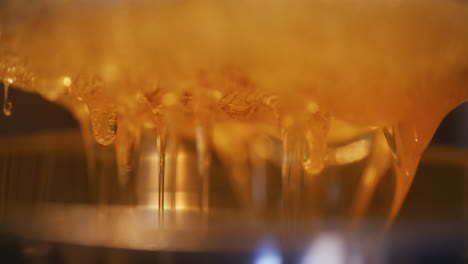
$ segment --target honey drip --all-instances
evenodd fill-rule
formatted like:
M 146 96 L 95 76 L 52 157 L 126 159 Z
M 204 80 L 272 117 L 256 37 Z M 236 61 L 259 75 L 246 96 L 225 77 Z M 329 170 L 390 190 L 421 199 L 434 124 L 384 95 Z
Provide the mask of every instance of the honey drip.
M 379 131 L 375 136 L 376 138 L 373 145 L 369 159 L 368 164 L 364 170 L 358 189 L 359 190 L 353 202 L 351 210 L 351 225 L 354 226 L 361 220 L 365 213 L 374 192 L 380 180 L 383 176 L 390 166 L 391 162 L 388 151 L 392 151 L 391 143 L 387 143 L 389 139 L 384 140 L 384 137 L 388 137 L 387 129 L 383 129 L 382 133 Z M 395 153 L 391 155 L 395 157 Z
M 195 129 L 196 144 L 197 162 L 197 168 L 199 176 L 201 179 L 201 197 L 200 199 L 201 203 L 201 207 L 204 212 L 208 212 L 209 206 L 209 181 L 210 173 L 211 153 L 210 138 L 209 134 L 210 128 L 206 125 L 199 124 Z
M 140 141 L 140 134 L 139 127 L 135 127 L 131 124 L 126 123 L 129 121 L 121 121 L 120 123 L 121 125 L 115 140 L 115 148 L 117 165 L 119 181 L 120 184 L 124 185 L 128 182 L 129 178 L 133 171 L 137 167 Z
M 282 172 L 283 188 L 282 192 L 283 198 L 283 208 L 285 221 L 296 221 L 298 217 L 301 206 L 301 198 L 303 190 L 303 165 L 304 143 L 303 145 L 304 134 L 296 127 L 290 127 L 283 132 L 283 155 Z
M 266 164 L 282 167 L 281 203 L 285 222 L 294 222 L 304 208 L 317 208 L 305 203 L 313 197 L 304 186 L 312 186 L 331 167 L 366 161 L 349 216 L 355 222 L 363 217 L 381 177 L 393 165 L 396 182 L 388 224 L 394 219 L 410 187 L 421 155 L 442 118 L 451 110 L 468 98 L 468 4 L 462 1 L 359 1 L 345 7 L 343 1 L 272 1 L 266 10 L 260 0 L 220 1 L 180 1 L 157 3 L 123 1 L 113 4 L 103 3 L 96 9 L 87 4 L 79 5 L 38 0 L 37 5 L 47 7 L 47 15 L 33 12 L 23 21 L 16 5 L 8 1 L 0 12 L 0 25 L 8 29 L 8 35 L 0 44 L 0 76 L 4 86 L 4 114 L 11 114 L 10 85 L 38 93 L 67 107 L 79 119 L 86 148 L 90 181 L 99 176 L 94 165 L 95 154 L 91 136 L 101 145 L 114 144 L 120 185 L 125 186 L 137 172 L 143 147 L 141 132 L 155 130 L 157 165 L 157 204 L 162 226 L 165 208 L 175 208 L 178 173 L 178 157 L 185 155 L 184 142 L 193 142 L 196 155 L 196 174 L 200 180 L 199 208 L 206 212 L 210 209 L 210 173 L 215 157 L 229 169 L 229 183 L 243 208 L 255 209 L 265 192 L 258 189 L 258 185 L 267 181 Z M 339 147 L 353 141 L 358 143 L 338 151 Z M 282 148 L 274 148 L 274 141 L 281 142 Z M 361 137 L 372 133 L 371 139 Z
M 111 110 L 110 110 L 108 106 L 104 106 L 102 109 L 99 105 L 95 109 L 92 105 L 89 111 L 90 120 L 93 132 L 95 138 L 98 143 L 103 145 L 107 145 L 111 144 L 114 140 L 116 136 L 117 132 L 117 114 Z
M 166 154 L 167 134 L 166 129 L 167 128 L 163 127 L 157 130 L 157 136 L 157 151 L 156 151 L 159 163 L 158 178 L 158 184 L 157 182 L 158 190 L 158 197 L 157 202 L 159 213 L 159 217 L 158 221 L 161 227 L 163 227 L 164 223 L 165 196 L 165 178 L 166 180 L 165 168 L 166 164 L 170 164 L 166 160 Z
M 90 125 L 89 118 L 88 114 L 89 114 L 87 107 L 81 103 L 81 107 L 76 105 L 74 112 L 73 110 L 74 115 L 80 126 L 81 138 L 82 138 L 85 152 L 87 169 L 87 174 L 89 181 L 91 192 L 92 194 L 92 198 L 97 198 L 98 187 L 96 186 L 98 181 L 97 179 L 98 171 L 96 160 L 96 152 L 95 148 L 97 143 L 94 138 Z
M 3 108 L 3 112 L 6 116 L 10 116 L 12 112 L 12 104 L 9 91 L 10 87 L 9 89 L 10 84 L 9 80 L 3 82 L 4 90 L 4 95 Z

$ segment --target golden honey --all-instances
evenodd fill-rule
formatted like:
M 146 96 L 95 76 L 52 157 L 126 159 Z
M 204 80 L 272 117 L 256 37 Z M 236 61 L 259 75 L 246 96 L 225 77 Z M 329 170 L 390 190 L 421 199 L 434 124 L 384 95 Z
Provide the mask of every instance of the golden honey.
M 234 168 L 232 180 L 237 193 L 245 196 L 249 173 L 244 165 L 271 159 L 274 151 L 268 140 L 275 139 L 282 142 L 282 169 L 286 203 L 295 204 L 298 175 L 305 174 L 305 182 L 320 173 L 329 164 L 339 164 L 359 158 L 365 143 L 356 142 L 351 155 L 330 156 L 327 150 L 330 144 L 354 139 L 366 131 L 377 130 L 379 139 L 371 146 L 370 167 L 365 170 L 357 194 L 353 217 L 358 217 L 365 208 L 380 175 L 393 163 L 396 173 L 396 185 L 390 219 L 397 213 L 412 181 L 419 159 L 443 117 L 452 109 L 468 98 L 468 4 L 462 1 L 339 1 L 267 1 L 257 0 L 217 1 L 119 1 L 115 3 L 91 3 L 87 1 L 24 1 L 8 1 L 0 11 L 0 76 L 4 86 L 4 113 L 9 116 L 14 110 L 8 89 L 12 86 L 40 94 L 47 99 L 61 104 L 74 114 L 86 134 L 89 127 L 98 143 L 104 145 L 115 144 L 120 181 L 125 182 L 132 174 L 133 160 L 140 147 L 142 130 L 153 129 L 158 136 L 160 161 L 172 148 L 167 138 L 187 139 L 196 143 L 198 175 L 207 175 L 212 154 Z

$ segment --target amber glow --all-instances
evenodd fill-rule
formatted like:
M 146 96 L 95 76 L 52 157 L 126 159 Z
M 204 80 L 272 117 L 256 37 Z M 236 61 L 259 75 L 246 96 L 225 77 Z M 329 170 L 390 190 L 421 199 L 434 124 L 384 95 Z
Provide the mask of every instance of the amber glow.
M 176 199 L 175 208 L 208 207 L 208 177 L 211 159 L 215 155 L 234 169 L 230 178 L 235 193 L 246 197 L 250 194 L 248 164 L 263 166 L 259 161 L 276 160 L 272 139 L 282 142 L 283 191 L 287 201 L 293 204 L 299 175 L 305 174 L 310 181 L 328 166 L 352 163 L 368 157 L 374 162 L 365 171 L 356 199 L 355 215 L 361 214 L 379 177 L 390 165 L 387 158 L 392 152 L 397 180 L 390 220 L 397 213 L 410 185 L 422 152 L 426 147 L 439 123 L 446 113 L 468 98 L 468 4 L 458 1 L 376 1 L 371 4 L 358 1 L 344 7 L 342 1 L 271 1 L 265 9 L 263 1 L 162 1 L 155 4 L 126 2 L 94 8 L 63 4 L 51 5 L 46 15 L 32 13 L 28 20 L 15 21 L 15 8 L 6 5 L 6 12 L 0 19 L 3 23 L 0 45 L 0 78 L 4 83 L 5 98 L 3 110 L 6 115 L 12 114 L 12 103 L 8 91 L 10 85 L 38 93 L 67 107 L 84 127 L 90 125 L 95 140 L 102 145 L 115 144 L 120 183 L 125 184 L 135 166 L 132 162 L 139 149 L 143 130 L 153 129 L 159 138 L 154 160 L 161 164 L 152 168 L 153 182 L 157 182 L 158 173 L 180 175 L 196 174 L 201 180 L 202 196 L 175 191 L 175 198 L 165 198 L 164 194 L 152 190 L 147 199 L 155 207 L 171 206 L 171 199 Z M 185 166 L 187 155 L 171 140 L 195 141 L 197 157 L 192 158 L 198 169 L 189 173 Z M 375 130 L 379 141 L 373 145 L 365 139 L 346 145 L 346 143 Z M 345 144 L 330 154 L 329 148 Z M 243 203 L 248 207 L 253 207 L 247 197 Z

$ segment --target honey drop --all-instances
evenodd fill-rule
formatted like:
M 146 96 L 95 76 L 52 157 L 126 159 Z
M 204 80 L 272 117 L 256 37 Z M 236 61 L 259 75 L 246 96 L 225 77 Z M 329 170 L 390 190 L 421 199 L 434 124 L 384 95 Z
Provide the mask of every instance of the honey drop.
M 10 116 L 12 113 L 12 111 L 13 105 L 11 101 L 10 88 L 12 81 L 11 79 L 6 79 L 8 80 L 4 80 L 3 84 L 4 88 L 4 95 L 3 108 L 3 112 L 6 116 Z
M 114 140 L 116 136 L 117 132 L 118 120 L 118 114 L 109 107 L 95 106 L 89 106 L 89 116 L 94 137 L 97 142 L 102 145 L 107 145 L 111 144 Z

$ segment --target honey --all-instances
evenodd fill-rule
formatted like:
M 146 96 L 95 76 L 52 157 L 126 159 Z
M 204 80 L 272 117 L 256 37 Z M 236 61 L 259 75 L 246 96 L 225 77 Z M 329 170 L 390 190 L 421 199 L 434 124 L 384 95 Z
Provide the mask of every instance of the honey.
M 9 1 L 0 8 L 0 77 L 4 86 L 4 114 L 11 115 L 12 105 L 8 90 L 12 86 L 36 93 L 67 108 L 78 120 L 85 136 L 91 130 L 95 140 L 102 145 L 115 144 L 120 181 L 125 183 L 131 177 L 144 129 L 151 128 L 158 137 L 160 173 L 167 173 L 170 162 L 163 157 L 174 149 L 167 138 L 185 139 L 195 142 L 199 175 L 206 178 L 212 156 L 216 155 L 233 168 L 232 182 L 239 196 L 247 196 L 248 176 L 246 162 L 256 163 L 274 158 L 270 140 L 282 141 L 282 164 L 284 205 L 296 210 L 298 185 L 302 184 L 302 173 L 309 181 L 329 164 L 355 160 L 366 154 L 367 144 L 358 142 L 352 146 L 354 156 L 329 156 L 328 146 L 336 142 L 350 140 L 367 131 L 379 130 L 377 143 L 371 146 L 370 167 L 365 169 L 351 217 L 359 218 L 366 206 L 380 175 L 393 163 L 396 173 L 396 186 L 389 221 L 395 217 L 411 184 L 419 159 L 443 117 L 451 110 L 468 98 L 468 4 L 462 1 L 317 1 L 213 1 L 119 1 L 111 4 L 104 2 L 42 0 L 32 4 L 27 1 Z M 205 197 L 203 207 L 208 207 Z

